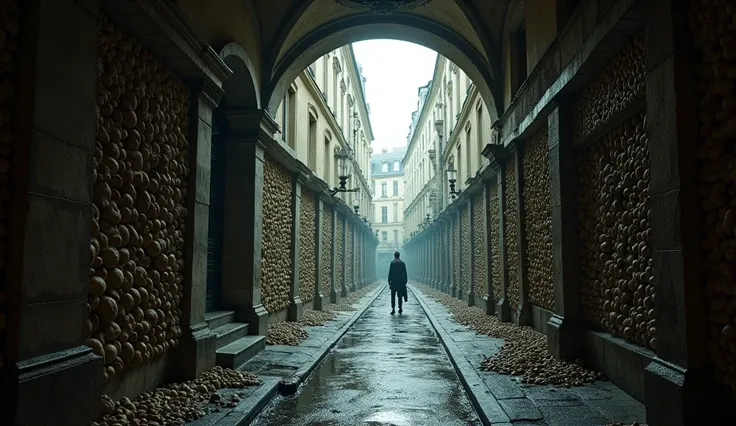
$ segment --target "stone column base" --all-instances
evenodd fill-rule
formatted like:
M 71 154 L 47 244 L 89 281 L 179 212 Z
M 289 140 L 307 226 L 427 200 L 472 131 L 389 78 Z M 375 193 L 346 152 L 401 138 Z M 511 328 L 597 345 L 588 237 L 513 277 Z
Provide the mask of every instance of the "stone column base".
M 348 293 L 347 288 L 346 286 L 343 286 L 341 290 L 340 297 L 342 298 L 347 297 Z
M 583 345 L 582 324 L 567 320 L 557 315 L 553 315 L 547 323 L 548 337 L 548 348 L 550 353 L 558 360 L 574 361 L 576 359 L 581 357 L 583 350 Z
M 453 297 L 457 297 L 458 291 L 457 287 L 456 286 L 452 286 L 450 293 L 451 296 Z
M 518 312 L 517 313 L 517 325 L 524 326 L 533 325 L 533 316 L 531 307 L 531 303 L 523 303 Z
M 353 281 L 350 286 L 350 292 L 354 292 L 356 291 L 356 287 L 357 287 L 355 282 Z
M 678 366 L 654 357 L 644 372 L 646 419 L 648 425 L 655 426 L 683 426 L 713 424 L 734 424 L 727 419 L 726 407 L 730 406 L 731 401 L 726 401 L 727 391 L 714 383 L 712 375 L 702 371 L 685 370 Z
M 464 300 L 464 293 L 462 288 L 458 288 L 457 291 L 457 298 L 461 300 Z
M 486 297 L 485 300 L 486 304 L 485 307 L 485 311 L 487 315 L 495 315 L 496 310 L 496 306 L 495 302 L 492 297 Z
M 498 320 L 502 322 L 507 322 L 511 321 L 511 310 L 510 306 L 505 298 L 498 300 L 495 309 Z
M 16 421 L 7 423 L 19 426 L 52 425 L 86 425 L 96 420 L 100 414 L 103 382 L 102 372 L 103 366 L 103 359 L 93 353 L 88 346 L 79 346 L 74 348 L 44 355 L 17 363 L 17 390 Z
M 339 299 L 338 294 L 337 292 L 333 290 L 330 294 L 330 303 L 335 304 Z
M 236 319 L 240 322 L 244 322 L 249 324 L 249 334 L 266 336 L 268 329 L 268 312 L 262 304 L 250 307 L 236 308 Z
M 208 326 L 206 322 L 189 327 L 180 340 L 179 345 L 176 349 L 176 354 L 174 358 L 176 363 L 176 379 L 182 381 L 190 380 L 196 378 L 203 372 L 213 368 L 216 364 L 216 336 Z
M 469 293 L 467 296 L 467 300 L 468 306 L 475 306 L 475 294 L 473 293 Z
M 294 322 L 298 321 L 303 318 L 303 303 L 299 296 L 292 299 L 291 303 L 287 309 L 287 320 Z
M 313 309 L 316 310 L 323 310 L 324 298 L 325 297 L 321 294 L 317 294 L 314 298 L 313 303 Z

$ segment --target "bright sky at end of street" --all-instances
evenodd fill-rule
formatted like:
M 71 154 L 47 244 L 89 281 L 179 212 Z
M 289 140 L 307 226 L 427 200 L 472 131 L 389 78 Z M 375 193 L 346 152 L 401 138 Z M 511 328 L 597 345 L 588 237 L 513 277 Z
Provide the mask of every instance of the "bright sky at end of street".
M 354 43 L 353 47 L 357 62 L 362 66 L 362 72 L 366 80 L 366 100 L 371 109 L 370 118 L 374 135 L 373 150 L 378 153 L 383 148 L 390 148 L 406 145 L 412 111 L 416 111 L 418 103 L 418 89 L 432 80 L 437 53 L 423 46 L 407 42 L 394 40 L 369 40 Z

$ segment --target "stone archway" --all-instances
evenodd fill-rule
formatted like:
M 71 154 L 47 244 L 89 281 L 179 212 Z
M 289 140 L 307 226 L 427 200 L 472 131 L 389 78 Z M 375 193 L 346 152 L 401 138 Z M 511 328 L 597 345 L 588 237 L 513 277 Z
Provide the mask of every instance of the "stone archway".
M 472 18 L 473 10 L 466 10 L 460 3 L 453 0 L 409 0 L 393 2 L 375 2 L 359 0 L 316 0 L 301 9 L 299 18 L 292 19 L 290 27 L 284 30 L 275 49 L 264 65 L 270 71 L 270 79 L 261 81 L 263 108 L 274 114 L 290 83 L 308 66 L 320 57 L 341 46 L 355 42 L 379 38 L 400 40 L 420 44 L 437 52 L 462 68 L 477 86 L 482 98 L 495 118 L 500 117 L 503 107 L 499 59 L 496 50 L 488 40 L 487 35 L 481 32 Z M 336 8 L 335 4 L 343 6 Z

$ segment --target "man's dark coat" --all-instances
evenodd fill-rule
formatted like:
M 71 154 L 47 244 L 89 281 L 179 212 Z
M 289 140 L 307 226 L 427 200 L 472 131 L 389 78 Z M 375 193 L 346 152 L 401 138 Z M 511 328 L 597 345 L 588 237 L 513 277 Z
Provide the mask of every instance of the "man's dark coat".
M 388 279 L 391 289 L 404 289 L 408 281 L 406 266 L 404 262 L 400 259 L 394 259 L 390 264 Z

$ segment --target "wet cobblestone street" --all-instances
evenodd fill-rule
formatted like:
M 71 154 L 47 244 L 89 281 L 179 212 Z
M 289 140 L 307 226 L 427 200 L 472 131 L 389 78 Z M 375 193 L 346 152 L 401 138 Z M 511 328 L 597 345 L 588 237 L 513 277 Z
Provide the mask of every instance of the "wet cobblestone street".
M 347 333 L 332 352 L 314 372 L 294 396 L 278 396 L 252 424 L 257 426 L 280 425 L 306 426 L 313 425 L 387 425 L 404 426 L 415 425 L 434 426 L 475 425 L 480 423 L 450 362 L 426 315 L 411 293 L 402 314 L 390 315 L 390 291 L 386 287 L 380 296 Z

